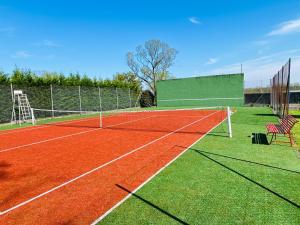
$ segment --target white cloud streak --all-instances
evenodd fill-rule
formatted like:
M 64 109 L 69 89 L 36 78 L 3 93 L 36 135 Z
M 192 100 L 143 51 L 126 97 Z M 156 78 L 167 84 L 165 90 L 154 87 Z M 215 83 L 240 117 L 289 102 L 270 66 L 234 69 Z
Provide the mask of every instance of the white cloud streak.
M 253 44 L 257 46 L 265 46 L 269 44 L 271 42 L 268 40 L 256 40 L 258 41 L 254 41 Z
M 204 64 L 209 65 L 211 65 L 216 63 L 220 60 L 217 58 L 209 58 L 209 60 Z
M 34 43 L 33 45 L 36 46 L 43 47 L 41 46 L 48 47 L 59 47 L 61 46 L 53 41 L 46 39 L 43 40 L 39 42 Z
M 196 17 L 189 17 L 188 19 L 191 23 L 196 24 L 202 24 L 200 20 Z
M 26 59 L 32 56 L 31 54 L 30 54 L 26 51 L 20 50 L 22 51 L 18 51 L 11 55 L 11 58 L 24 59 Z
M 256 86 L 261 84 L 265 85 L 269 85 L 270 80 L 281 68 L 287 61 L 290 56 L 292 60 L 291 65 L 291 82 L 300 82 L 300 75 L 299 77 L 300 69 L 300 49 L 295 49 L 291 50 L 285 51 L 248 60 L 242 62 L 224 66 L 219 68 L 208 71 L 205 73 L 212 74 L 240 73 L 241 69 L 241 63 L 243 67 L 243 72 L 245 75 L 245 87 L 251 87 Z
M 278 28 L 268 33 L 268 36 L 283 35 L 289 34 L 292 33 L 299 32 L 300 30 L 300 17 L 299 19 L 291 20 L 280 23 L 277 27 Z

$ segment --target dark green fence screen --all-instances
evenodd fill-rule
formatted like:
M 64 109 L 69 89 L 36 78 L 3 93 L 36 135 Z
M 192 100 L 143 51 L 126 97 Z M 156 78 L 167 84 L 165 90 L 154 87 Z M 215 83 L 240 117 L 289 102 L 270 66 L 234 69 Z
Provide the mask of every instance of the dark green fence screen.
M 220 75 L 204 76 L 187 78 L 177 79 L 163 80 L 157 82 L 157 103 L 159 107 L 170 107 L 193 106 L 242 106 L 244 103 L 244 74 L 229 74 L 225 75 Z

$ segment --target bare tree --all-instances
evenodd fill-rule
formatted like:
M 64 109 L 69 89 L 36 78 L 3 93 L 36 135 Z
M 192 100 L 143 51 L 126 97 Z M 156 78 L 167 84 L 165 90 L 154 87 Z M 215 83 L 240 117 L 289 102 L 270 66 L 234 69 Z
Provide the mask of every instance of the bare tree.
M 177 50 L 173 48 L 170 48 L 168 44 L 160 41 L 161 40 L 148 40 L 144 44 L 137 47 L 135 52 L 127 52 L 127 63 L 129 67 L 136 76 L 143 82 L 148 86 L 153 93 L 155 97 L 155 104 L 156 102 L 156 81 L 162 78 L 162 74 L 165 75 L 169 75 L 168 70 L 173 63 L 177 54 Z

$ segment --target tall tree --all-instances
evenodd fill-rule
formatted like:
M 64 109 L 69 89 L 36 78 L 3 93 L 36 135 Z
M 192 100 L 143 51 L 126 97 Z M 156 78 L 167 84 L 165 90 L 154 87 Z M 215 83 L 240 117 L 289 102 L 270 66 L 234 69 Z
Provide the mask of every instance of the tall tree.
M 129 67 L 136 76 L 143 82 L 147 85 L 154 94 L 155 98 L 155 104 L 156 102 L 156 94 L 157 92 L 156 87 L 156 83 L 158 79 L 164 78 L 166 74 L 169 74 L 168 70 L 172 65 L 174 61 L 177 54 L 177 50 L 173 48 L 169 47 L 167 43 L 162 42 L 159 40 L 148 40 L 144 44 L 137 47 L 135 52 L 127 52 L 127 63 Z

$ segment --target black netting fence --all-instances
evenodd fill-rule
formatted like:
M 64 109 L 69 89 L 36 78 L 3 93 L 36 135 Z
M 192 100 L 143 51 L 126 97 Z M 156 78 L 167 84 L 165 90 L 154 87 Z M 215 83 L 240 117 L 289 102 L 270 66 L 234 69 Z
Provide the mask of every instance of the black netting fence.
M 289 89 L 290 83 L 290 75 L 291 59 L 289 59 L 287 63 L 279 70 L 277 74 L 274 75 L 270 82 L 271 90 L 271 106 L 273 109 L 274 113 L 281 117 L 288 115 L 289 105 L 289 97 L 290 87 Z
M 62 86 L 58 85 L 40 86 L 33 86 L 19 85 L 5 84 L 0 86 L 0 123 L 5 123 L 10 122 L 12 110 L 12 94 L 14 90 L 22 90 L 24 94 L 27 94 L 28 99 L 32 108 L 50 110 L 48 114 L 56 114 L 55 110 L 94 111 L 103 111 L 139 107 L 139 101 L 137 101 L 139 95 L 136 91 L 126 88 L 116 88 L 77 86 Z M 45 117 L 44 115 L 37 110 L 35 116 L 36 118 Z
M 6 122 L 10 121 L 11 117 L 12 109 L 12 100 L 11 89 L 10 85 L 0 85 L 0 122 Z

